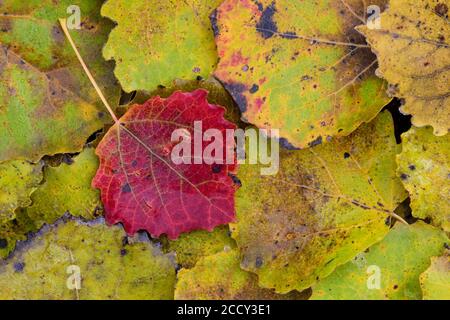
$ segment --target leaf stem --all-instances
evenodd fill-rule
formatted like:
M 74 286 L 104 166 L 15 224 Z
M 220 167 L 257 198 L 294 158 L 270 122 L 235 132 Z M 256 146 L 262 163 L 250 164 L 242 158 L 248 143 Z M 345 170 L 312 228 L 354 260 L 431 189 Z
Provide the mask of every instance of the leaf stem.
M 80 54 L 67 28 L 66 19 L 62 18 L 64 19 L 59 19 L 59 21 L 63 30 L 65 35 L 69 41 L 78 59 L 90 81 L 94 87 L 97 93 L 105 106 L 115 123 L 118 123 L 119 121 L 117 117 L 113 111 L 95 80 Z

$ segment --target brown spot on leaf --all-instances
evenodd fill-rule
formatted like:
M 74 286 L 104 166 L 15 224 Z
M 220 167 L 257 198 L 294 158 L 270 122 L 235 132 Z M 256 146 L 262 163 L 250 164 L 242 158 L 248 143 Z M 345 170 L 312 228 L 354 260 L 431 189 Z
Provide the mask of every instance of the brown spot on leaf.
M 448 13 L 448 9 L 447 5 L 443 3 L 440 3 L 435 6 L 435 10 L 436 14 L 441 15 L 439 16 L 444 16 Z

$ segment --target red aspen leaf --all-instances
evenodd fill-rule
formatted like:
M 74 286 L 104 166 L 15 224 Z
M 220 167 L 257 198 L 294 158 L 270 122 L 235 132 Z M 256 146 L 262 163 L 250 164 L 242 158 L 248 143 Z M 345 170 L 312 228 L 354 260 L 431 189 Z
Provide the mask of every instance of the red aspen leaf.
M 224 138 L 227 129 L 236 129 L 235 125 L 224 119 L 224 108 L 209 104 L 206 98 L 207 90 L 197 90 L 190 93 L 176 92 L 165 100 L 157 96 L 140 105 L 134 105 L 108 132 L 100 143 L 96 151 L 100 159 L 100 167 L 93 181 L 93 186 L 100 189 L 107 222 L 113 224 L 122 222 L 127 233 L 133 234 L 139 230 L 147 230 L 154 238 L 166 233 L 170 239 L 176 239 L 181 233 L 196 230 L 205 230 L 212 231 L 214 227 L 231 222 L 235 219 L 234 198 L 235 188 L 232 175 L 237 167 L 233 159 L 233 164 L 194 164 L 194 139 L 191 139 L 192 155 L 192 164 L 175 164 L 171 159 L 172 149 L 179 143 L 171 141 L 172 133 L 177 129 L 184 128 L 194 137 L 194 121 L 202 121 L 203 132 L 213 128 L 219 130 Z M 234 148 L 234 139 L 231 146 L 224 144 L 223 149 L 224 157 L 228 148 Z M 210 142 L 201 142 L 202 154 Z

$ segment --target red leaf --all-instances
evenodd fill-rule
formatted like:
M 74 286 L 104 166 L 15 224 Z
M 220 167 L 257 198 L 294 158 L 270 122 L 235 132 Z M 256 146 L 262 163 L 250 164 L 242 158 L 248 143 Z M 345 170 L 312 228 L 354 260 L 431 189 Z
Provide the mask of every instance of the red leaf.
M 134 105 L 120 120 L 120 125 L 116 124 L 108 132 L 99 145 L 96 152 L 100 159 L 100 167 L 93 181 L 93 186 L 100 189 L 107 222 L 113 224 L 122 222 L 127 233 L 132 234 L 139 230 L 146 230 L 154 237 L 158 237 L 162 234 L 167 234 L 169 238 L 174 239 L 181 233 L 201 229 L 210 231 L 216 226 L 231 222 L 235 219 L 234 196 L 236 189 L 231 175 L 237 168 L 236 162 L 230 165 L 186 164 L 175 165 L 171 159 L 171 150 L 178 143 L 170 142 L 174 129 L 185 128 L 194 136 L 194 121 L 202 121 L 203 131 L 212 128 L 220 130 L 225 138 L 225 129 L 233 129 L 237 127 L 223 118 L 224 108 L 207 103 L 207 91 L 197 90 L 191 93 L 176 92 L 166 100 L 156 96 L 142 105 Z M 210 143 L 202 143 L 203 150 Z M 226 150 L 229 146 L 224 145 L 224 158 Z M 192 151 L 194 143 L 192 138 Z

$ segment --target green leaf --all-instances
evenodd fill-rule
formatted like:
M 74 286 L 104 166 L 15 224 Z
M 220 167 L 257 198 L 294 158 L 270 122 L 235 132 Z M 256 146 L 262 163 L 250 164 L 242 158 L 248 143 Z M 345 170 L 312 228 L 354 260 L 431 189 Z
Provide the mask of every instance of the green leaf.
M 204 257 L 209 256 L 222 251 L 226 248 L 235 248 L 235 242 L 230 236 L 230 232 L 228 226 L 216 227 L 212 232 L 202 231 L 196 231 L 181 235 L 177 240 L 168 240 L 166 237 L 162 239 L 163 247 L 165 252 L 175 252 L 176 254 L 177 263 L 184 268 L 188 269 L 194 267 L 198 260 Z
M 243 120 L 262 128 L 280 130 L 280 136 L 296 147 L 303 148 L 319 143 L 329 141 L 332 137 L 348 135 L 365 122 L 371 121 L 389 100 L 385 93 L 386 85 L 374 75 L 376 58 L 364 42 L 364 38 L 353 28 L 364 20 L 366 7 L 361 0 L 334 1 L 250 0 L 225 0 L 212 17 L 220 61 L 214 74 L 234 97 L 243 113 Z M 370 2 L 384 8 L 385 0 L 377 0 Z
M 412 212 L 413 216 L 422 219 L 430 218 L 433 224 L 442 228 L 445 232 L 450 232 L 450 187 L 449 183 L 450 171 L 450 136 L 438 137 L 434 136 L 431 128 L 413 128 L 402 135 L 403 145 L 402 153 L 397 157 L 398 167 L 398 174 L 410 195 Z
M 420 284 L 422 289 L 423 295 L 424 300 L 450 300 L 450 260 L 448 250 L 447 253 L 440 257 L 435 257 L 431 258 L 431 265 L 425 272 L 420 275 Z
M 338 266 L 347 262 L 357 254 L 383 238 L 389 230 L 389 216 L 399 203 L 406 198 L 406 193 L 396 175 L 396 166 L 395 157 L 399 150 L 394 137 L 392 118 L 388 112 L 384 112 L 369 124 L 363 126 L 348 137 L 338 139 L 332 144 L 327 144 L 310 149 L 294 151 L 281 150 L 279 174 L 272 176 L 261 176 L 260 165 L 242 165 L 238 175 L 242 182 L 242 187 L 238 190 L 236 202 L 238 222 L 232 226 L 233 235 L 242 253 L 242 268 L 257 273 L 261 287 L 273 288 L 282 293 L 295 289 L 299 291 L 309 287 L 318 280 L 328 275 Z
M 178 274 L 178 281 L 176 286 L 175 295 L 175 300 L 271 300 L 278 299 L 282 300 L 301 299 L 305 299 L 306 294 L 294 293 L 286 295 L 278 295 L 272 290 L 259 288 L 257 282 L 256 276 L 248 272 L 241 270 L 239 264 L 239 252 L 236 250 L 228 250 L 201 259 L 193 269 L 181 269 Z
M 175 285 L 175 268 L 169 257 L 160 253 L 147 242 L 135 242 L 131 244 L 123 244 L 125 235 L 124 231 L 118 227 L 108 227 L 102 223 L 92 224 L 87 224 L 71 220 L 64 224 L 53 226 L 39 234 L 23 247 L 15 252 L 14 256 L 4 262 L 0 262 L 0 299 L 156 299 L 172 299 Z M 74 286 L 76 282 L 70 282 L 76 277 L 76 268 L 80 271 L 81 287 Z M 68 288 L 68 283 L 74 284 Z
M 95 91 L 84 72 L 59 25 L 58 18 L 69 16 L 66 11 L 73 1 L 63 0 L 56 3 L 52 0 L 36 1 L 5 0 L 0 3 L 0 61 L 0 136 L 0 162 L 8 160 L 23 159 L 37 161 L 44 155 L 53 155 L 59 153 L 75 153 L 80 151 L 86 140 L 91 134 L 102 127 L 104 123 L 110 121 Z M 72 36 L 87 64 L 109 99 L 117 105 L 120 91 L 112 72 L 112 64 L 104 62 L 100 53 L 112 24 L 98 15 L 102 0 L 82 0 L 77 3 L 81 10 L 81 30 L 71 30 Z
M 92 148 L 86 148 L 83 152 L 72 160 L 72 164 L 67 164 L 63 163 L 58 167 L 48 167 L 45 171 L 45 181 L 32 196 L 33 205 L 25 209 L 25 213 L 33 221 L 37 230 L 45 223 L 49 224 L 53 223 L 59 218 L 66 213 L 70 213 L 72 216 L 81 217 L 87 220 L 93 219 L 101 208 L 100 195 L 98 190 L 91 187 L 91 182 L 98 168 L 98 160 Z
M 43 177 L 42 170 L 43 163 L 33 164 L 23 161 L 11 161 L 0 164 L 0 257 L 6 256 L 14 247 L 15 241 L 17 237 L 16 212 L 18 208 L 30 206 L 31 202 L 31 195 L 37 188 Z
M 115 73 L 125 91 L 130 92 L 134 90 L 154 90 L 159 85 L 169 86 L 174 78 L 192 80 L 199 76 L 208 77 L 216 65 L 217 61 L 217 56 L 213 33 L 208 17 L 215 7 L 220 4 L 221 0 L 154 1 L 150 2 L 143 0 L 109 0 L 102 8 L 102 15 L 114 20 L 118 25 L 111 33 L 107 44 L 104 49 L 103 54 L 107 60 L 114 59 L 116 63 Z
M 334 273 L 314 286 L 312 299 L 421 299 L 422 295 L 419 282 L 419 275 L 429 267 L 431 256 L 440 255 L 444 250 L 444 246 L 448 239 L 444 232 L 420 221 L 410 226 L 406 226 L 402 224 L 396 224 L 383 241 L 375 245 L 360 255 L 354 260 L 336 269 Z M 379 270 L 380 286 L 377 290 L 375 278 Z

